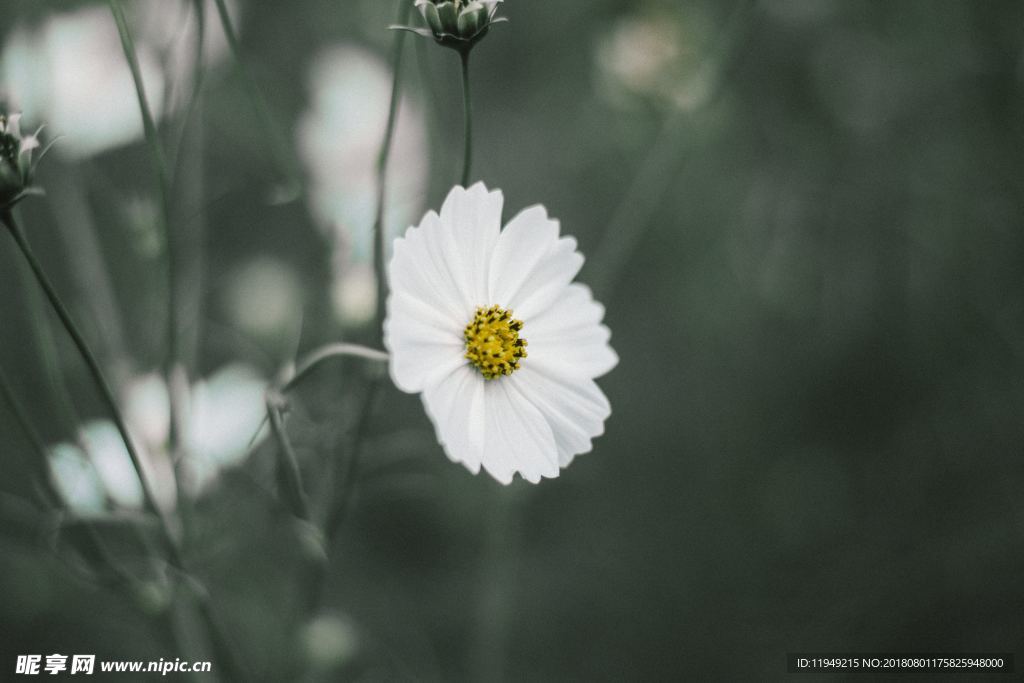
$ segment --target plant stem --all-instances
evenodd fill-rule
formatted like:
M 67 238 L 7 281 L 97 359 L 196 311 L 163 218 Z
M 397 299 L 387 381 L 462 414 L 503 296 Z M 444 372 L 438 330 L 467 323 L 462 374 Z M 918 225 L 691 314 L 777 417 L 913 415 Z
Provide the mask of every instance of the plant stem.
M 300 363 L 296 372 L 288 381 L 282 383 L 279 388 L 273 388 L 268 392 L 266 401 L 267 415 L 265 422 L 269 422 L 273 434 L 279 445 L 278 476 L 280 489 L 292 513 L 297 517 L 306 521 L 311 521 L 308 499 L 303 486 L 297 458 L 284 424 L 284 409 L 287 404 L 285 394 L 293 390 L 318 367 L 327 360 L 346 357 L 352 357 L 376 361 L 387 361 L 388 355 L 384 352 L 354 344 L 338 343 L 322 347 L 312 352 Z
M 284 400 L 278 393 L 271 391 L 266 398 L 267 414 L 273 434 L 278 442 L 278 481 L 281 492 L 292 514 L 296 517 L 307 522 L 311 520 L 307 496 L 302 485 L 301 474 L 295 452 L 285 428 L 283 417 Z
M 332 546 L 354 503 L 353 493 L 362 456 L 363 444 L 382 384 L 383 374 L 375 368 L 370 371 L 366 391 L 366 396 L 356 420 L 354 432 L 349 445 L 349 456 L 346 463 L 344 476 L 339 489 L 336 477 L 336 464 L 331 471 L 331 490 L 338 488 L 338 494 L 328 496 L 327 506 L 324 522 L 323 541 L 326 558 L 330 557 Z M 328 561 L 310 565 L 307 584 L 308 588 L 307 606 L 309 611 L 313 611 L 322 599 L 327 577 Z
M 401 67 L 405 38 L 405 31 L 395 31 L 392 46 L 392 58 L 393 78 L 387 123 L 376 166 L 377 193 L 374 226 L 374 264 L 377 280 L 377 297 L 376 328 L 379 341 L 383 339 L 383 323 L 386 311 L 386 299 L 388 291 L 386 273 L 387 239 L 385 225 L 385 217 L 387 193 L 387 175 L 390 156 L 398 117 L 401 92 Z M 406 0 L 398 0 L 398 24 L 406 24 L 413 4 Z
M 97 360 L 93 354 L 36 257 L 11 212 L 7 210 L 0 217 L 24 256 L 43 291 L 86 364 L 104 402 L 125 445 L 143 493 L 145 508 L 155 516 L 170 565 L 184 574 L 188 573 L 176 540 L 171 531 L 167 520 L 157 504 L 143 469 L 140 457 L 134 445 L 111 389 L 105 378 Z M 214 619 L 205 593 L 197 591 L 200 613 L 206 623 L 218 655 L 218 659 L 228 671 L 231 679 L 240 680 L 244 679 L 222 632 Z
M 356 424 L 350 453 L 340 491 L 330 507 L 326 521 L 324 538 L 328 549 L 341 528 L 351 509 L 354 490 L 362 454 L 363 446 L 378 396 L 382 387 L 383 374 L 374 367 L 370 372 L 364 403 Z
M 59 418 L 69 433 L 77 433 L 80 420 L 59 367 L 60 359 L 47 315 L 47 310 L 39 292 L 31 286 L 31 276 L 23 266 L 16 268 L 19 288 L 23 290 L 25 302 L 33 329 L 34 342 L 41 356 L 49 390 L 56 405 Z
M 464 112 L 464 151 L 463 170 L 461 183 L 464 187 L 468 187 L 470 179 L 472 160 L 472 108 L 469 69 L 470 54 L 468 50 L 460 52 L 462 72 L 462 77 Z
M 484 544 L 477 607 L 477 625 L 472 667 L 475 680 L 484 680 L 499 683 L 507 679 L 508 639 L 512 625 L 510 621 L 514 613 L 515 587 L 517 573 L 516 560 L 520 555 L 521 541 L 519 525 L 521 498 L 522 494 L 514 488 L 502 488 L 489 504 L 484 524 Z
M 241 45 L 227 6 L 225 0 L 214 0 L 223 30 L 236 65 L 243 78 L 246 91 L 258 119 L 262 131 L 269 140 L 271 151 L 284 177 L 284 185 L 277 189 L 277 195 L 274 199 L 275 203 L 285 202 L 297 197 L 301 190 L 300 175 L 297 164 L 292 153 L 292 148 L 274 117 L 258 83 L 248 68 L 243 57 Z
M 17 397 L 4 373 L 0 369 L 0 394 L 8 405 L 26 440 L 35 453 L 37 462 L 35 467 L 42 489 L 43 506 L 68 513 L 67 506 L 55 483 L 49 464 L 49 454 L 42 438 L 31 422 L 28 413 Z M 88 561 L 99 563 L 109 571 L 115 585 L 122 586 L 134 583 L 134 579 L 123 570 L 103 543 L 92 521 L 83 519 L 82 524 L 84 533 L 80 550 Z
M 163 519 L 143 469 L 140 457 L 133 443 L 112 391 L 96 359 L 32 250 L 11 212 L 7 211 L 2 216 L 2 220 L 22 253 L 51 305 L 86 364 L 103 400 L 111 415 L 129 454 L 133 466 L 140 481 L 146 509 Z
M 180 404 L 179 392 L 175 391 L 176 383 L 175 371 L 179 361 L 179 342 L 178 279 L 179 247 L 172 228 L 172 216 L 168 167 L 163 147 L 147 97 L 134 43 L 120 0 L 109 0 L 109 5 L 117 26 L 124 54 L 132 75 L 144 128 L 144 132 L 156 180 L 156 186 L 160 204 L 166 250 L 167 312 L 166 334 L 167 348 L 164 371 L 170 394 L 170 422 L 169 449 L 175 459 L 178 455 Z
M 354 344 L 338 343 L 328 345 L 313 351 L 298 365 L 298 369 L 290 379 L 281 382 L 279 387 L 275 390 L 277 395 L 283 399 L 287 394 L 295 389 L 324 362 L 336 358 L 351 357 L 362 358 L 368 360 L 385 361 L 389 358 L 385 352 Z M 263 429 L 270 420 L 269 414 L 263 419 L 249 443 L 248 449 L 252 449 Z
M 48 461 L 48 452 L 42 439 L 32 424 L 26 411 L 13 391 L 4 373 L 0 369 L 0 394 L 8 404 L 15 419 L 29 444 L 35 452 L 38 462 L 38 474 L 43 490 L 43 502 L 46 507 L 67 513 L 69 511 L 53 480 Z M 79 550 L 88 563 L 101 565 L 109 574 L 97 576 L 103 585 L 113 588 L 122 589 L 129 598 L 137 596 L 136 580 L 122 568 L 103 542 L 101 536 L 91 520 L 81 519 L 83 535 L 80 537 Z M 169 634 L 172 642 L 177 650 L 182 651 L 180 638 L 174 628 L 169 628 Z M 169 619 L 160 618 L 161 625 L 169 625 Z
M 281 386 L 281 393 L 287 393 L 294 389 L 323 362 L 331 359 L 347 357 L 361 358 L 367 360 L 386 362 L 389 357 L 386 352 L 354 344 L 338 343 L 325 346 L 311 352 L 299 365 L 294 375 Z

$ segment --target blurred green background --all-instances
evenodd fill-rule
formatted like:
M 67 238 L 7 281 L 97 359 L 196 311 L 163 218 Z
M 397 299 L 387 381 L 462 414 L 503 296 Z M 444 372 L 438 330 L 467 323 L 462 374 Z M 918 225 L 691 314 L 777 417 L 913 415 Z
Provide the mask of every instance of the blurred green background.
M 395 3 L 376 0 L 233 2 L 246 69 L 268 100 L 272 126 L 254 105 L 211 8 L 197 100 L 193 2 L 138 0 L 126 3 L 174 172 L 174 224 L 182 249 L 181 336 L 196 407 L 187 439 L 195 455 L 193 495 L 180 505 L 190 567 L 203 583 L 236 651 L 257 680 L 432 681 L 782 679 L 787 651 L 1018 651 L 1022 636 L 1024 542 L 1024 6 L 1020 2 L 779 0 L 744 3 L 586 0 L 504 3 L 508 18 L 473 53 L 477 177 L 506 193 L 506 216 L 543 202 L 589 258 L 581 276 L 604 302 L 621 364 L 600 383 L 614 407 L 603 437 L 556 480 L 503 488 L 446 460 L 417 399 L 386 386 L 366 423 L 352 499 L 331 549 L 324 590 L 309 608 L 308 534 L 291 522 L 274 495 L 272 443 L 242 457 L 261 416 L 263 387 L 286 363 L 326 342 L 371 340 L 373 165 L 387 114 Z M 117 384 L 133 426 L 156 454 L 166 439 L 166 390 L 160 381 L 166 296 L 159 208 L 130 78 L 105 2 L 0 1 L 0 92 L 58 141 L 39 172 L 48 195 L 18 209 L 24 229 Z M 104 447 L 103 412 L 77 355 L 44 307 L 8 235 L 0 237 L 0 362 L 47 444 L 65 444 L 59 472 L 137 584 L 126 591 L 97 584 L 75 552 L 76 523 L 33 506 L 31 451 L 6 406 L 0 412 L 0 679 L 13 678 L 15 654 L 94 653 L 101 659 L 207 659 L 209 644 L 187 598 L 171 609 L 164 603 L 179 577 L 151 559 L 132 532 L 139 500 L 118 450 Z M 410 34 L 402 66 L 405 97 L 390 178 L 388 228 L 394 235 L 440 202 L 457 177 L 462 122 L 457 56 Z M 345 483 L 369 382 L 359 363 L 336 363 L 315 375 L 295 398 L 289 424 L 315 504 Z M 290 168 L 303 179 L 297 196 L 281 191 Z M 170 643 L 170 626 L 182 631 L 182 652 Z

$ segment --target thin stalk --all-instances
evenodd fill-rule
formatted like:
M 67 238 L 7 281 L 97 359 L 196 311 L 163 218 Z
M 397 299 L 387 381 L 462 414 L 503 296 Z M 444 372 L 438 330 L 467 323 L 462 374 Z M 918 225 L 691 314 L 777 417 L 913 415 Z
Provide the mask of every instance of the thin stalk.
M 282 381 L 276 392 L 282 398 L 295 389 L 322 364 L 329 360 L 347 357 L 352 357 L 378 361 L 387 361 L 388 356 L 385 352 L 354 344 L 338 343 L 328 345 L 313 351 L 298 365 L 298 369 L 292 377 L 286 381 Z M 270 420 L 269 413 L 261 422 L 248 445 L 248 449 L 252 449 L 263 430 Z
M 47 449 L 41 437 L 32 424 L 26 411 L 12 389 L 4 373 L 0 369 L 0 394 L 8 405 L 24 436 L 35 453 L 38 463 L 39 477 L 43 490 L 44 506 L 60 511 L 67 512 L 67 507 L 55 484 L 49 467 Z M 91 521 L 83 519 L 80 551 L 89 563 L 95 563 L 103 566 L 110 574 L 98 578 L 108 587 L 123 589 L 130 598 L 137 594 L 134 578 L 122 568 L 104 544 L 100 535 Z M 181 650 L 181 640 L 174 629 L 169 629 L 169 634 L 176 650 Z M 161 625 L 169 625 L 169 619 L 160 618 Z
M 376 165 L 377 192 L 374 225 L 374 263 L 377 280 L 377 297 L 376 326 L 378 343 L 383 339 L 383 325 L 386 309 L 387 286 L 385 265 L 387 245 L 386 241 L 385 218 L 387 195 L 387 172 L 398 117 L 401 94 L 401 69 L 404 44 L 404 32 L 396 31 L 393 38 L 391 58 L 393 77 L 387 122 Z M 324 540 L 328 554 L 331 540 L 340 525 L 350 502 L 359 455 L 360 443 L 375 400 L 380 373 L 373 375 L 361 413 L 357 419 L 356 434 L 341 495 L 332 496 L 328 506 Z M 370 360 L 387 360 L 387 353 L 347 344 L 335 344 L 314 352 L 301 364 L 293 377 L 282 385 L 282 394 L 294 388 L 317 367 L 328 359 L 346 356 L 355 356 Z M 321 601 L 328 563 L 324 562 L 312 567 L 307 583 L 309 590 L 308 610 L 312 612 Z M 398 0 L 397 24 L 406 24 L 413 4 L 407 0 Z
M 354 344 L 339 343 L 325 346 L 312 352 L 300 363 L 296 372 L 291 378 L 268 392 L 266 401 L 267 415 L 263 423 L 269 422 L 273 434 L 278 443 L 278 473 L 279 487 L 290 510 L 295 516 L 306 521 L 312 520 L 307 497 L 302 483 L 298 460 L 284 423 L 284 410 L 287 404 L 285 394 L 293 390 L 325 361 L 338 358 L 352 357 L 376 361 L 386 361 L 388 357 L 384 352 Z
M 191 369 L 197 367 L 203 320 L 203 289 L 206 273 L 205 224 L 204 212 L 202 208 L 187 217 L 180 210 L 175 224 L 179 245 L 178 262 L 182 265 L 177 277 L 182 286 L 178 293 L 180 329 L 176 331 L 179 371 L 175 373 L 176 383 L 169 383 L 178 420 L 185 420 L 185 406 Z M 204 132 L 201 125 L 193 125 L 193 120 L 200 121 L 205 78 L 204 49 L 207 29 L 205 0 L 191 0 L 195 22 L 195 51 L 193 55 L 191 92 L 180 120 L 170 181 L 170 196 L 180 206 L 202 205 L 204 161 L 202 152 Z M 175 444 L 170 453 L 175 475 L 179 518 L 183 526 L 191 522 L 191 516 L 184 513 L 191 504 L 188 494 L 188 475 L 185 464 L 189 454 L 181 436 L 187 426 L 183 423 L 174 426 Z
M 169 447 L 172 455 L 177 456 L 179 436 L 179 419 L 181 412 L 179 392 L 175 391 L 175 370 L 179 361 L 178 332 L 179 328 L 178 293 L 178 243 L 172 229 L 172 215 L 168 166 L 163 147 L 147 97 L 133 38 L 120 0 L 109 0 L 109 5 L 117 26 L 124 54 L 132 75 L 144 128 L 144 132 L 156 180 L 157 192 L 160 204 L 166 249 L 167 313 L 166 335 L 167 349 L 164 372 L 170 392 L 170 424 Z
M 516 560 L 522 539 L 519 526 L 521 495 L 518 490 L 502 488 L 494 500 L 489 502 L 485 527 L 485 538 L 477 607 L 477 625 L 473 665 L 474 679 L 499 683 L 507 679 L 508 642 L 515 596 Z
M 461 62 L 464 114 L 464 149 L 463 170 L 461 183 L 464 187 L 468 187 L 471 175 L 472 155 L 473 150 L 472 137 L 472 107 L 469 68 L 470 52 L 466 50 L 460 52 Z
M 182 175 L 182 163 L 183 151 L 190 127 L 189 124 L 198 108 L 205 80 L 204 58 L 206 29 L 205 6 L 204 0 L 193 0 L 194 8 L 196 15 L 196 50 L 193 58 L 192 81 L 192 87 L 181 123 L 181 131 L 179 135 L 172 179 L 172 188 Z
M 386 263 L 387 239 L 385 225 L 385 216 L 387 193 L 387 171 L 398 117 L 401 91 L 401 66 L 405 40 L 405 31 L 395 31 L 392 46 L 392 58 L 393 78 L 388 117 L 384 137 L 378 156 L 376 168 L 377 193 L 374 226 L 374 265 L 377 278 L 377 295 L 376 328 L 380 339 L 383 338 L 383 323 L 385 315 L 387 294 Z M 406 0 L 398 0 L 398 25 L 407 23 L 412 4 Z
M 270 110 L 269 106 L 257 81 L 248 68 L 242 52 L 241 44 L 226 4 L 225 0 L 214 0 L 223 30 L 236 65 L 242 76 L 248 97 L 259 120 L 260 126 L 270 143 L 272 154 L 275 158 L 284 176 L 284 185 L 279 191 L 278 201 L 288 201 L 299 195 L 300 187 L 298 166 L 293 156 L 292 148 Z
M 153 164 L 161 188 L 167 188 L 167 167 L 155 122 L 148 101 L 134 44 L 124 11 L 119 0 L 109 0 L 109 5 L 117 26 L 124 53 L 133 78 L 143 123 L 146 141 L 149 146 Z
M 281 388 L 281 393 L 287 393 L 293 390 L 320 365 L 326 361 L 338 358 L 351 357 L 374 361 L 385 362 L 390 358 L 386 352 L 354 344 L 338 343 L 325 346 L 311 352 L 299 365 L 295 373 Z
M 111 389 L 95 357 L 33 252 L 28 242 L 9 209 L 3 213 L 2 220 L 22 253 L 44 293 L 86 364 L 104 402 L 125 445 L 141 485 L 146 509 L 164 520 L 143 469 L 140 457 L 134 445 Z M 164 531 L 169 539 L 173 539 L 166 527 Z
M 142 490 L 146 510 L 155 516 L 170 565 L 184 574 L 188 574 L 180 549 L 171 531 L 167 520 L 158 506 L 142 466 L 140 457 L 135 447 L 111 389 L 96 359 L 34 254 L 11 212 L 7 210 L 0 217 L 24 256 L 44 293 L 86 364 L 104 402 L 125 445 Z M 231 651 L 226 646 L 227 641 L 214 618 L 205 593 L 197 592 L 201 615 L 206 623 L 218 655 L 218 660 L 227 670 L 232 680 L 245 680 Z
M 268 395 L 266 401 L 267 415 L 271 428 L 279 447 L 277 465 L 279 487 L 291 513 L 296 517 L 305 521 L 311 520 L 307 495 L 303 487 L 297 457 L 285 427 L 283 417 L 284 401 L 280 395 L 272 391 Z
M 352 443 L 351 452 L 339 493 L 331 506 L 325 526 L 325 537 L 328 548 L 340 530 L 352 507 L 353 493 L 362 456 L 363 447 L 378 396 L 382 387 L 383 374 L 373 369 L 370 377 L 365 400 L 356 425 Z
M 419 83 L 419 95 L 423 102 L 426 119 L 432 165 L 444 166 L 428 174 L 428 203 L 432 203 L 433 198 L 447 188 L 441 188 L 449 171 L 450 156 L 441 153 L 444 149 L 442 124 L 439 120 L 438 104 L 428 50 L 432 49 L 432 45 L 426 40 L 417 40 L 412 42 L 416 46 Z
M 43 367 L 49 390 L 56 405 L 59 418 L 69 433 L 77 433 L 80 420 L 59 367 L 60 357 L 46 314 L 45 304 L 37 290 L 29 286 L 31 277 L 22 266 L 17 269 L 20 289 L 24 292 L 25 301 L 31 321 L 33 335 L 43 363 Z
M 50 468 L 48 451 L 42 438 L 31 422 L 28 413 L 17 397 L 4 373 L 0 369 L 0 394 L 8 406 L 26 440 L 36 455 L 35 469 L 42 488 L 43 506 L 67 513 L 67 506 L 54 481 Z M 81 551 L 88 561 L 99 563 L 111 573 L 114 585 L 123 586 L 135 583 L 134 579 L 123 570 L 103 543 L 93 521 L 82 519 L 83 534 Z
M 344 477 L 336 495 L 329 495 L 325 513 L 323 539 L 325 554 L 330 557 L 332 546 L 354 503 L 354 490 L 366 435 L 382 383 L 383 374 L 371 371 L 365 400 L 356 421 L 349 448 L 350 452 L 345 467 Z M 322 599 L 327 577 L 328 561 L 310 564 L 307 583 L 307 610 L 311 612 L 315 609 Z M 337 487 L 335 471 L 337 467 L 332 467 L 331 490 Z

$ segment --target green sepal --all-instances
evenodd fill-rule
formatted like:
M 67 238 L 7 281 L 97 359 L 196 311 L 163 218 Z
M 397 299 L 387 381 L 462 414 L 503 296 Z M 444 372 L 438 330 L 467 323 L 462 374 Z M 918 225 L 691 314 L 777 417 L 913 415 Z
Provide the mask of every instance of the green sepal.
M 435 33 L 440 33 L 444 30 L 437 6 L 432 3 L 429 3 L 423 6 L 423 13 L 429 27 Z
M 402 30 L 414 33 L 426 38 L 434 38 L 435 36 L 434 32 L 429 29 L 423 28 L 399 25 L 392 25 L 388 27 L 391 30 Z
M 446 1 L 436 6 L 436 11 L 438 12 L 441 25 L 441 30 L 435 30 L 435 34 L 440 33 L 458 34 L 459 14 L 454 2 Z
M 467 38 L 475 36 L 485 24 L 487 19 L 487 10 L 483 7 L 470 11 L 463 11 L 458 18 L 458 32 L 462 37 Z

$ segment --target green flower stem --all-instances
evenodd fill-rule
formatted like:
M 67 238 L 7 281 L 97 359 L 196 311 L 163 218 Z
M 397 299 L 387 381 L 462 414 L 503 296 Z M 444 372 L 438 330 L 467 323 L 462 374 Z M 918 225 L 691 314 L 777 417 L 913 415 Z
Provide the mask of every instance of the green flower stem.
M 179 392 L 175 391 L 175 369 L 179 361 L 179 347 L 178 332 L 179 328 L 178 279 L 179 247 L 172 228 L 172 216 L 168 167 L 163 147 L 147 97 L 132 35 L 120 0 L 109 0 L 109 5 L 117 26 L 124 54 L 132 75 L 144 128 L 144 132 L 156 178 L 157 193 L 159 198 L 166 247 L 167 325 L 166 329 L 167 351 L 164 372 L 168 385 L 171 390 L 169 448 L 176 460 L 178 456 L 179 432 L 178 428 L 181 411 Z
M 43 502 L 46 507 L 67 513 L 67 507 L 54 482 L 48 463 L 48 454 L 44 442 L 32 424 L 27 413 L 12 389 L 4 373 L 0 369 L 0 396 L 5 400 L 30 446 L 35 452 L 39 479 L 43 489 Z M 79 538 L 79 550 L 88 563 L 102 567 L 107 573 L 96 576 L 106 587 L 123 590 L 129 599 L 133 599 L 139 594 L 136 580 L 122 568 L 104 543 L 92 520 L 80 519 L 82 534 Z M 162 615 L 159 619 L 159 625 L 167 630 L 176 651 L 183 651 L 181 640 L 168 615 Z
M 176 384 L 168 383 L 178 420 L 185 419 L 189 375 L 188 369 L 196 367 L 203 324 L 203 290 L 206 273 L 205 211 L 201 209 L 191 216 L 183 216 L 177 224 L 180 249 L 177 260 L 182 266 L 177 278 L 184 285 L 178 295 L 183 318 L 187 313 L 188 319 L 177 331 L 176 340 L 180 364 L 175 376 Z M 201 102 L 205 80 L 204 49 L 207 30 L 204 0 L 192 0 L 195 17 L 196 42 L 192 66 L 192 88 L 179 123 L 170 180 L 170 195 L 183 205 L 203 206 L 203 166 L 202 143 L 204 132 L 200 125 L 191 125 L 193 119 L 201 119 Z M 187 457 L 180 435 L 185 431 L 184 423 L 172 426 L 170 434 L 174 436 L 171 453 L 176 483 L 178 511 L 185 511 L 192 504 L 183 483 L 187 480 L 185 468 Z M 192 515 L 180 514 L 179 518 L 183 527 L 191 522 Z
M 57 413 L 65 428 L 73 433 L 77 431 L 80 420 L 59 367 L 59 353 L 46 315 L 47 311 L 39 293 L 30 286 L 30 276 L 24 267 L 17 267 L 18 285 L 23 292 L 31 323 L 34 339 L 43 363 L 43 368 L 48 386 L 57 407 Z
M 167 520 L 158 506 L 143 470 L 140 457 L 128 432 L 127 427 L 111 390 L 96 359 L 34 254 L 23 233 L 8 209 L 0 217 L 24 256 L 44 293 L 86 364 L 105 404 L 124 443 L 140 483 L 143 494 L 145 509 L 156 517 L 169 564 L 185 575 L 189 575 L 176 540 L 171 531 Z M 213 617 L 205 590 L 198 590 L 196 594 L 200 613 L 206 623 L 217 654 L 226 676 L 233 680 L 245 680 L 229 648 L 225 637 Z
M 366 396 L 357 418 L 353 435 L 349 444 L 349 456 L 345 464 L 344 477 L 338 487 L 337 476 L 337 463 L 331 470 L 331 491 L 337 490 L 336 494 L 330 495 L 326 507 L 322 539 L 325 556 L 330 557 L 332 546 L 338 534 L 353 506 L 355 498 L 353 494 L 368 428 L 382 387 L 384 374 L 380 368 L 370 368 L 366 391 Z M 328 562 L 320 562 L 310 565 L 307 583 L 307 608 L 311 613 L 320 604 L 327 576 Z
M 238 35 L 231 18 L 225 0 L 214 0 L 222 27 L 237 68 L 242 76 L 248 97 L 259 120 L 260 126 L 270 143 L 271 151 L 284 177 L 283 187 L 279 188 L 276 200 L 282 202 L 289 201 L 299 195 L 301 190 L 300 175 L 297 162 L 293 155 L 292 148 L 274 117 L 258 83 L 246 65 Z
M 474 680 L 500 681 L 506 680 L 510 621 L 514 610 L 514 600 L 517 571 L 516 564 L 522 545 L 522 533 L 520 525 L 523 504 L 530 491 L 502 487 L 490 503 L 484 519 L 484 546 L 478 587 L 477 620 L 472 666 Z
M 99 364 L 36 257 L 23 233 L 9 210 L 2 215 L 2 220 L 22 253 L 49 302 L 84 360 L 124 442 L 141 485 L 146 509 L 163 519 L 143 470 L 140 457 L 133 443 L 112 391 L 104 376 Z M 169 541 L 173 539 L 168 530 L 164 529 Z
M 385 225 L 385 217 L 387 194 L 387 176 L 389 160 L 397 124 L 401 92 L 401 66 L 405 40 L 405 31 L 395 31 L 392 47 L 392 58 L 393 78 L 388 117 L 384 136 L 378 156 L 376 167 L 377 194 L 374 227 L 374 263 L 377 279 L 377 296 L 376 327 L 379 336 L 378 340 L 383 340 L 383 323 L 385 315 L 387 292 L 386 265 L 387 239 Z M 407 0 L 398 0 L 398 24 L 406 24 L 413 4 Z
M 470 53 L 467 49 L 459 53 L 461 58 L 464 113 L 464 151 L 463 170 L 461 183 L 464 187 L 468 187 L 471 175 L 472 155 L 473 151 L 472 136 L 472 107 L 469 68 Z
M 36 472 L 42 491 L 42 502 L 47 508 L 67 512 L 67 506 L 54 481 L 48 462 L 48 452 L 43 440 L 31 422 L 28 413 L 13 390 L 5 374 L 0 369 L 0 396 L 4 399 L 29 445 L 35 453 L 36 460 L 32 467 Z M 113 578 L 112 585 L 125 586 L 135 584 L 134 579 L 123 570 L 102 542 L 93 521 L 81 519 L 83 532 L 81 550 L 87 559 L 103 566 Z
M 307 494 L 303 487 L 297 458 L 284 424 L 283 414 L 286 404 L 282 396 L 276 392 L 270 391 L 266 399 L 267 415 L 274 436 L 278 443 L 277 471 L 279 488 L 290 511 L 295 517 L 307 522 L 311 520 Z
M 434 46 L 426 40 L 413 40 L 417 52 L 416 59 L 418 68 L 419 96 L 423 102 L 428 133 L 430 158 L 434 160 L 436 165 L 443 164 L 444 168 L 436 168 L 435 172 L 429 173 L 427 190 L 428 204 L 432 204 L 433 198 L 449 189 L 447 178 L 449 170 L 448 165 L 455 163 L 445 153 L 443 125 L 439 118 L 438 101 L 435 83 L 428 52 Z
M 303 381 L 319 366 L 326 361 L 333 359 L 349 357 L 360 358 L 373 361 L 386 362 L 389 357 L 386 352 L 354 344 L 338 343 L 325 346 L 311 352 L 299 365 L 295 373 L 281 388 L 281 393 L 287 393 L 293 390 Z
M 296 371 L 289 380 L 282 380 L 277 388 L 271 389 L 270 393 L 286 404 L 287 394 L 294 390 L 321 365 L 328 360 L 347 357 L 353 357 L 376 361 L 385 361 L 389 358 L 385 352 L 354 344 L 337 343 L 325 346 L 313 351 L 300 362 Z M 248 448 L 252 449 L 264 428 L 271 420 L 270 411 L 260 424 L 256 432 L 250 440 Z M 275 436 L 280 444 L 280 437 Z
M 378 397 L 383 386 L 384 373 L 375 368 L 371 370 L 364 403 L 358 418 L 352 442 L 351 451 L 339 492 L 329 510 L 325 526 L 325 537 L 328 549 L 341 528 L 352 507 L 353 495 L 363 448 Z
M 354 344 L 337 343 L 325 346 L 313 351 L 301 361 L 293 377 L 268 392 L 266 403 L 267 415 L 265 422 L 269 422 L 273 435 L 278 444 L 278 479 L 282 495 L 293 515 L 305 521 L 311 521 L 312 517 L 309 507 L 308 497 L 304 489 L 296 455 L 284 423 L 284 412 L 287 405 L 286 394 L 293 390 L 325 362 L 332 359 L 351 357 L 374 361 L 385 361 L 389 358 L 385 352 Z

